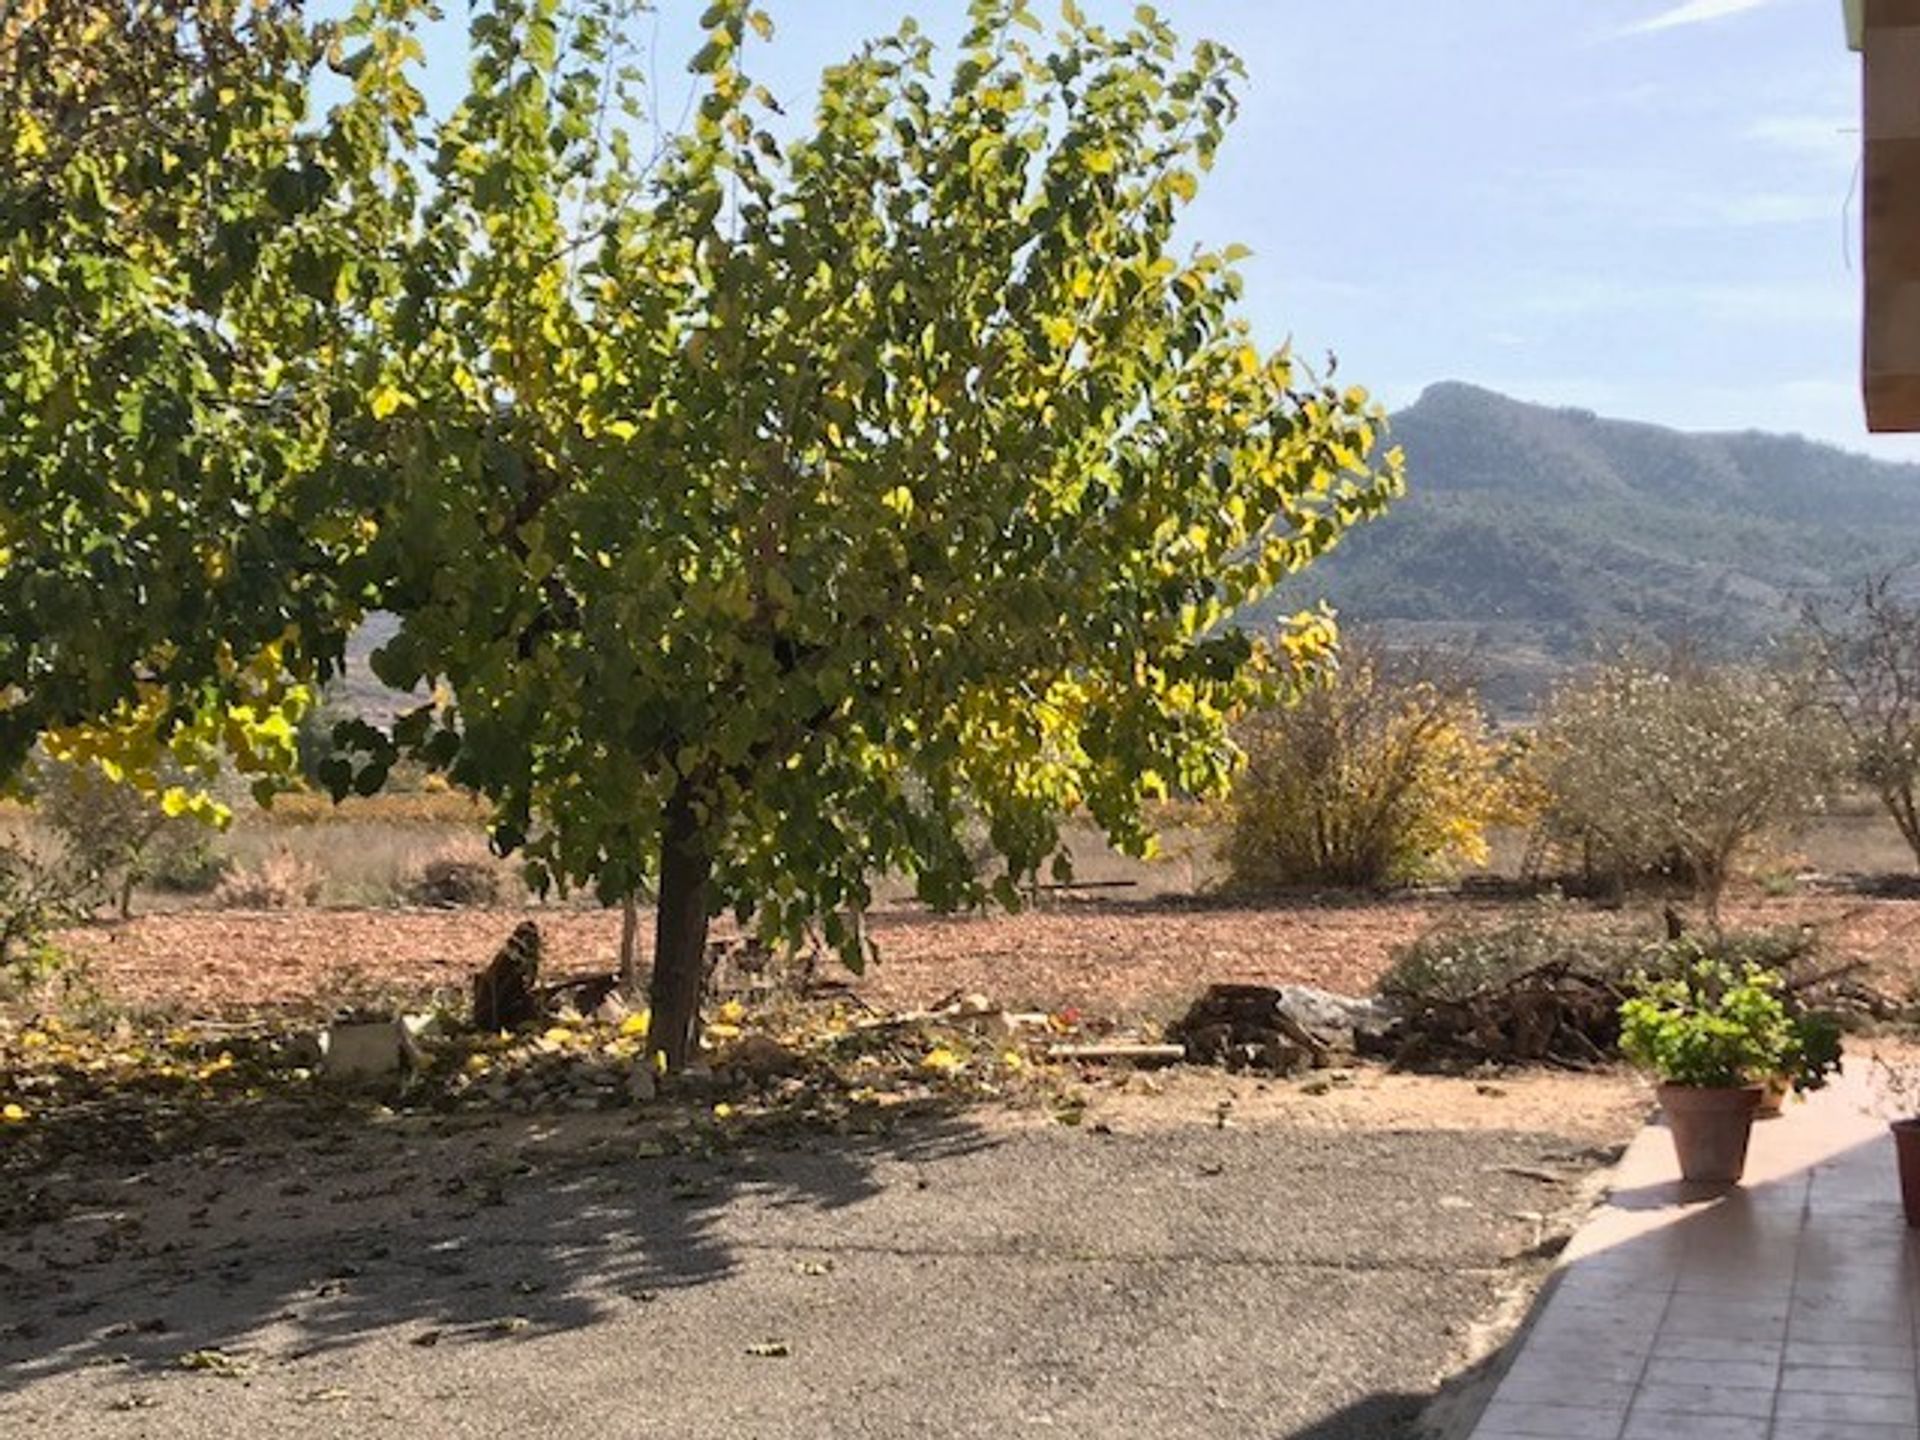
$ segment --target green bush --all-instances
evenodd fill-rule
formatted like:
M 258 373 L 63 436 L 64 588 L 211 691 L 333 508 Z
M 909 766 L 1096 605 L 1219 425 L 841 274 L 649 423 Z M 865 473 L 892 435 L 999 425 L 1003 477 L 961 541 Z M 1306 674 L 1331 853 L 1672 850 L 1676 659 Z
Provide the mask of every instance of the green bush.
M 1648 960 L 1649 941 L 1629 933 L 1572 925 L 1562 902 L 1550 901 L 1531 908 L 1517 918 L 1491 925 L 1470 921 L 1446 921 L 1394 952 L 1379 988 L 1386 998 L 1422 1003 L 1462 1001 L 1549 966 L 1561 966 L 1604 980 L 1622 980 Z
M 1804 1038 L 1783 997 L 1784 979 L 1778 970 L 1751 964 L 1738 968 L 1711 957 L 1684 939 L 1671 947 L 1681 961 L 1660 978 L 1647 977 L 1620 1009 L 1622 1051 L 1632 1063 L 1675 1085 L 1721 1088 L 1743 1086 L 1791 1071 L 1805 1056 Z
M 38 981 L 58 965 L 61 958 L 52 941 L 53 932 L 84 917 L 86 907 L 81 896 L 87 883 L 65 866 L 50 863 L 17 845 L 0 841 L 0 980 L 17 989 Z
M 232 858 L 221 852 L 205 833 L 161 836 L 148 860 L 145 878 L 151 889 L 176 894 L 205 895 L 214 891 L 232 868 Z

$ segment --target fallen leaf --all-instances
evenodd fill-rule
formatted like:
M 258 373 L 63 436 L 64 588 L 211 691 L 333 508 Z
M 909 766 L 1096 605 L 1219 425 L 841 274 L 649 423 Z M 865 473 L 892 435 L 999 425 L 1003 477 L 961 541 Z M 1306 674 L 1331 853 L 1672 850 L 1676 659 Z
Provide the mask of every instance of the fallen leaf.
M 749 1357 L 760 1358 L 781 1358 L 789 1356 L 791 1352 L 787 1342 L 779 1340 L 771 1340 L 748 1345 L 744 1351 Z
M 206 1348 L 187 1352 L 178 1357 L 176 1363 L 179 1368 L 231 1378 L 244 1374 L 246 1370 L 246 1363 L 239 1358 L 217 1348 Z

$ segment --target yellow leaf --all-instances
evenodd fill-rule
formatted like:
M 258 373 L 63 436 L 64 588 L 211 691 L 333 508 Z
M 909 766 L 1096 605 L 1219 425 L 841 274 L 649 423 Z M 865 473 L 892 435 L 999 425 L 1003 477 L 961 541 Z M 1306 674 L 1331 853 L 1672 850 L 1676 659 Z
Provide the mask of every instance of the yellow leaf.
M 28 1049 L 43 1048 L 49 1044 L 48 1036 L 43 1032 L 36 1030 L 29 1030 L 22 1033 L 21 1040 L 23 1047 Z
M 407 399 L 403 392 L 390 385 L 385 385 L 374 391 L 370 399 L 371 413 L 376 420 L 384 420 L 394 414 Z
M 734 1106 L 725 1102 L 714 1104 L 713 1111 L 715 1118 L 724 1120 L 731 1117 L 734 1113 Z
M 618 1032 L 622 1037 L 643 1037 L 650 1031 L 651 1009 L 643 1009 L 626 1017 L 619 1023 Z
M 1001 1055 L 1001 1063 L 1006 1070 L 1017 1073 L 1026 1067 L 1026 1060 L 1018 1051 L 1008 1050 Z
M 729 1025 L 738 1025 L 743 1021 L 746 1012 L 743 1003 L 737 1000 L 728 1000 L 719 1007 L 717 1013 L 718 1020 Z
M 963 1067 L 966 1062 L 964 1058 L 949 1047 L 943 1045 L 936 1047 L 925 1055 L 920 1063 L 922 1069 L 940 1073 L 950 1073 Z
M 706 1030 L 707 1037 L 711 1040 L 724 1040 L 737 1039 L 742 1033 L 741 1028 L 737 1025 L 722 1023 L 709 1024 Z
M 16 1103 L 9 1103 L 0 1108 L 0 1123 L 14 1124 L 23 1123 L 29 1118 L 29 1113 L 20 1105 Z

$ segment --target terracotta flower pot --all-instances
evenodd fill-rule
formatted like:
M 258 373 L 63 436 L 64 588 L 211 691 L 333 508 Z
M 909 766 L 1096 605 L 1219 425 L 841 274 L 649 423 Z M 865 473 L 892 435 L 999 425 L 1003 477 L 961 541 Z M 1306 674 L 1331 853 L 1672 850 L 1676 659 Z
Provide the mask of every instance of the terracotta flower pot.
M 1904 1210 L 1907 1224 L 1911 1227 L 1920 1228 L 1920 1119 L 1911 1118 L 1893 1122 L 1890 1127 L 1894 1141 Z
M 1776 1118 L 1782 1113 L 1786 1101 L 1792 1093 L 1792 1082 L 1787 1076 L 1777 1075 L 1768 1078 L 1763 1084 L 1761 1097 L 1755 1114 L 1761 1118 Z
M 1662 1084 L 1657 1092 L 1673 1137 L 1683 1180 L 1696 1183 L 1737 1184 L 1743 1174 L 1753 1120 L 1761 1097 L 1762 1086 L 1715 1088 Z

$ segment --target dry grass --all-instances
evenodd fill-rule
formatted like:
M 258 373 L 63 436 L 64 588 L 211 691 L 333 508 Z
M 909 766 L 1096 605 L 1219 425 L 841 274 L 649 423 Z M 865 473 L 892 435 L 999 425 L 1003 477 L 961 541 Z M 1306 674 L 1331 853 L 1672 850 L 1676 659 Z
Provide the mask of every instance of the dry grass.
M 278 828 L 286 827 L 343 825 L 426 826 L 474 830 L 484 826 L 490 811 L 483 801 L 468 792 L 446 788 L 424 788 L 418 790 L 350 798 L 337 803 L 318 793 L 304 792 L 277 797 L 270 809 L 257 816 L 259 822 Z

